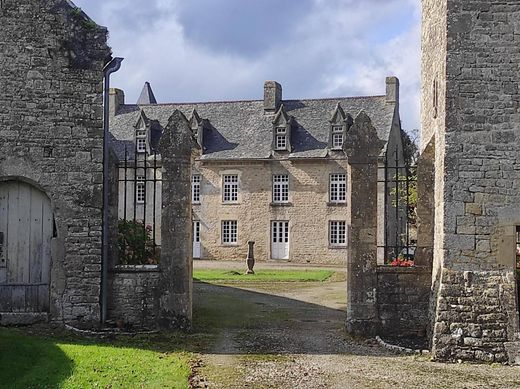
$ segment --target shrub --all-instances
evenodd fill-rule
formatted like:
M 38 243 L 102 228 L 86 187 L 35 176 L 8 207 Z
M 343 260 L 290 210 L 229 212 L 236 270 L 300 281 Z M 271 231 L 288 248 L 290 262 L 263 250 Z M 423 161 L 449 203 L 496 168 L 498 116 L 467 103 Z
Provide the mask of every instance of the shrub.
M 119 259 L 120 264 L 127 265 L 157 264 L 159 259 L 157 247 L 154 243 L 152 237 L 152 228 L 149 224 L 145 226 L 143 222 L 137 221 L 132 221 L 120 219 L 118 223 L 118 237 Z

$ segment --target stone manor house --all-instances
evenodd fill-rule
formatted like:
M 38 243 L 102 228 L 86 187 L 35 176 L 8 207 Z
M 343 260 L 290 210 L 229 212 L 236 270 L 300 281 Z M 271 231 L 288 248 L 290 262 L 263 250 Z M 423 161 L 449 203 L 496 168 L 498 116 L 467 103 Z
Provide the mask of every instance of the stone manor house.
M 125 103 L 123 90 L 110 90 L 111 141 L 119 162 L 119 218 L 141 220 L 154 229 L 154 242 L 160 246 L 161 198 L 161 162 L 157 147 L 169 117 L 177 109 L 185 115 L 198 146 L 192 174 L 193 238 L 193 258 L 224 260 L 244 260 L 247 253 L 247 241 L 255 241 L 255 258 L 262 260 L 284 260 L 307 263 L 346 264 L 348 254 L 350 215 L 358 210 L 352 208 L 351 168 L 346 149 L 351 142 L 350 131 L 357 118 L 367 116 L 377 131 L 366 135 L 379 145 L 378 163 L 382 174 L 387 163 L 403 165 L 399 111 L 399 81 L 394 76 L 386 79 L 386 94 L 379 96 L 293 100 L 283 100 L 281 84 L 273 81 L 264 82 L 264 100 L 158 104 L 150 85 L 146 83 L 136 104 Z M 395 232 L 385 235 L 385 208 L 387 213 L 387 228 L 395 229 L 395 214 L 389 201 L 385 201 L 385 187 L 382 181 L 379 185 L 379 198 L 369 198 L 360 206 L 377 208 L 381 224 L 377 236 L 381 248 L 386 244 L 396 245 Z M 384 250 L 380 250 L 380 261 L 384 261 Z

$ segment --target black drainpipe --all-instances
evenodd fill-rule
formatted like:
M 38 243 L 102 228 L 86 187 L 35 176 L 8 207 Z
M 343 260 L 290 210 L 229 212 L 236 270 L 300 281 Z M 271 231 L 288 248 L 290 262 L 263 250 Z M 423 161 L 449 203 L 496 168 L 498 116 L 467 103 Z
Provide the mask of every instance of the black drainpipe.
M 107 297 L 108 275 L 108 252 L 109 206 L 109 146 L 108 142 L 109 138 L 109 99 L 110 75 L 120 69 L 123 58 L 115 57 L 103 68 L 104 76 L 103 129 L 103 217 L 102 240 L 101 289 L 101 296 L 100 300 L 101 310 L 101 324 L 104 324 L 107 318 Z

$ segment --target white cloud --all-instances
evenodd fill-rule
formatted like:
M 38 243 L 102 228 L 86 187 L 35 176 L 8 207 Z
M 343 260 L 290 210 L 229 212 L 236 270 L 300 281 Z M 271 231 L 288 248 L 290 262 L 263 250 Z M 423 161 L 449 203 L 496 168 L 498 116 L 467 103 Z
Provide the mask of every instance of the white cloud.
M 111 34 L 110 42 L 116 55 L 126 57 L 122 69 L 114 75 L 113 84 L 124 89 L 129 103 L 136 100 L 144 81 L 150 81 L 159 101 L 193 101 L 261 98 L 264 79 L 275 79 L 282 83 L 285 97 L 294 98 L 368 94 L 385 94 L 385 76 L 396 75 L 401 79 L 401 115 L 405 129 L 419 128 L 419 89 L 420 67 L 419 22 L 420 6 L 416 0 L 297 0 L 282 2 L 276 10 L 262 6 L 273 2 L 254 3 L 256 16 L 248 9 L 237 7 L 236 0 L 221 0 L 221 4 L 231 2 L 226 9 L 236 9 L 236 14 L 201 16 L 206 0 L 191 0 L 187 2 L 160 0 L 107 0 L 98 3 L 86 0 L 76 0 L 78 4 L 98 22 L 107 26 Z M 227 27 L 234 19 L 240 27 L 235 30 Z M 282 17 L 270 17 L 274 11 L 282 13 Z M 218 17 L 225 18 L 225 26 L 218 23 Z M 280 21 L 288 24 L 281 29 Z M 262 42 L 261 49 L 253 45 Z M 258 28 L 262 23 L 266 23 L 265 28 Z

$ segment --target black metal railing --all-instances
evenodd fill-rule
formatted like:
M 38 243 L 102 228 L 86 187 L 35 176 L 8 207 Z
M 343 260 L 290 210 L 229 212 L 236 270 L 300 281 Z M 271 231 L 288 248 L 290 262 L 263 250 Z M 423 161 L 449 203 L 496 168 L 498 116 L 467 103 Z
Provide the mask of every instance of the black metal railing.
M 384 263 L 389 265 L 398 266 L 413 266 L 417 242 L 416 212 L 417 200 L 417 167 L 414 165 L 409 165 L 400 159 L 396 151 L 395 156 L 386 159 L 385 166 L 381 167 L 385 171 L 378 176 L 384 178 L 378 182 L 384 184 L 384 243 L 382 247 L 384 250 Z

